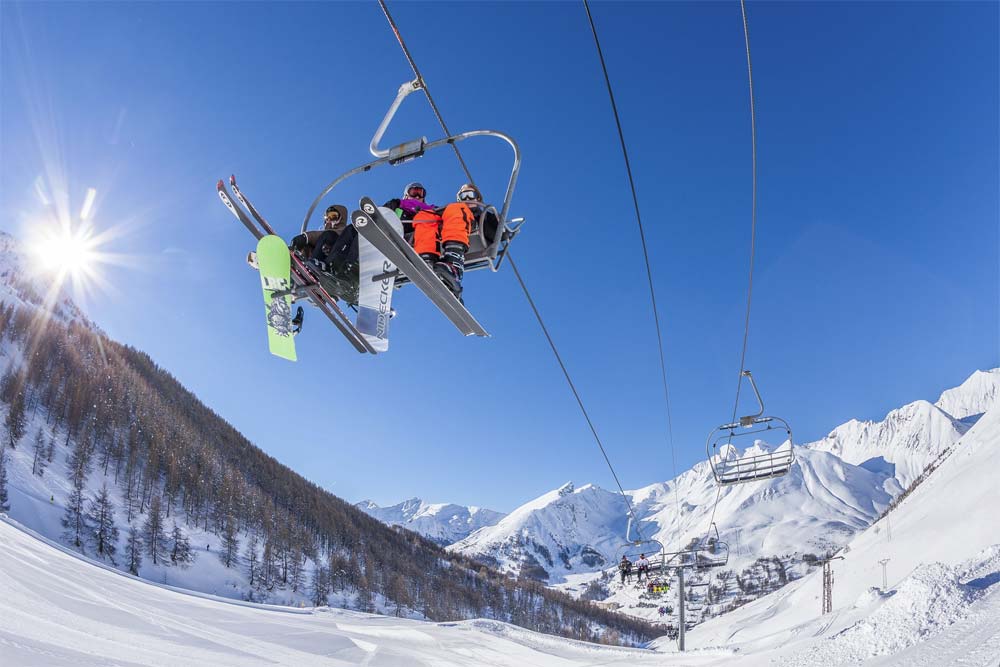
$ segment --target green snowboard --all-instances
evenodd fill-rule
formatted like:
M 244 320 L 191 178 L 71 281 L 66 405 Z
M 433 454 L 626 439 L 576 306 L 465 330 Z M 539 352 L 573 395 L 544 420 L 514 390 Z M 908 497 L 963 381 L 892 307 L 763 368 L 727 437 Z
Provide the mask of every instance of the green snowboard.
M 271 354 L 296 362 L 291 306 L 292 300 L 289 292 L 292 286 L 289 250 L 282 238 L 274 235 L 269 235 L 261 238 L 257 246 L 256 257 L 263 290 L 269 347 Z M 285 292 L 275 298 L 274 292 Z

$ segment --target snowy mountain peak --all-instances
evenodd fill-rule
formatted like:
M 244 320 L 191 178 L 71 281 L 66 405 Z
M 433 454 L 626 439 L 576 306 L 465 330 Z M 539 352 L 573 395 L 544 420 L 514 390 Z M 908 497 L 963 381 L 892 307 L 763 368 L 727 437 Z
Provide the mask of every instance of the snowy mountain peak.
M 382 507 L 370 500 L 358 502 L 356 507 L 386 524 L 403 526 L 443 545 L 447 545 L 462 539 L 474 531 L 485 526 L 493 525 L 503 518 L 504 514 L 480 507 L 443 503 L 432 504 L 415 497 L 392 506 Z
M 984 371 L 977 370 L 958 387 L 944 391 L 935 405 L 956 419 L 963 420 L 981 415 L 1000 403 L 1000 367 Z
M 918 400 L 890 412 L 879 422 L 851 420 L 834 429 L 827 437 L 806 446 L 814 450 L 831 452 L 850 464 L 861 465 L 872 459 L 883 457 L 885 461 L 896 466 L 896 477 L 905 489 L 939 454 L 957 441 L 967 428 L 938 407 L 924 400 Z
M 574 493 L 575 489 L 573 482 L 568 482 L 558 489 L 557 492 L 560 497 L 563 497 L 569 494 Z

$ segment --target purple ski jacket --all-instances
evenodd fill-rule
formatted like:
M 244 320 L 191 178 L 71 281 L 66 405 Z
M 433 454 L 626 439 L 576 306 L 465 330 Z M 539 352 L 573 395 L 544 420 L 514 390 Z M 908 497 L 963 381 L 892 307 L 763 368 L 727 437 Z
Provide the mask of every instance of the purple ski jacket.
M 405 198 L 400 200 L 399 208 L 411 218 L 420 210 L 429 210 L 433 211 L 436 207 L 419 200 L 411 198 Z

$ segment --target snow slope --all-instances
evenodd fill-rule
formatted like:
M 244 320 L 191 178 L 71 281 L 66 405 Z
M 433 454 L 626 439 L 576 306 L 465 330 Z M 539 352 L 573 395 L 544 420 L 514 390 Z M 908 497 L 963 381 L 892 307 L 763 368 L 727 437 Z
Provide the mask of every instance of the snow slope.
M 384 508 L 369 500 L 358 502 L 355 506 L 370 515 L 388 525 L 399 525 L 418 533 L 442 545 L 447 545 L 460 540 L 482 527 L 494 525 L 506 515 L 484 508 L 441 503 L 431 504 L 416 497 L 391 506 Z
M 498 622 L 480 620 L 438 624 L 331 609 L 295 609 L 236 602 L 150 583 L 87 560 L 0 516 L 0 664 L 27 667 L 73 665 L 327 665 L 505 667 L 612 665 L 825 667 L 860 663 L 891 667 L 995 667 L 1000 657 L 1000 544 L 989 545 L 997 539 L 992 461 L 1000 441 L 1000 411 L 993 411 L 968 433 L 954 454 L 891 515 L 894 524 L 892 541 L 876 525 L 853 541 L 844 561 L 836 561 L 835 613 L 822 618 L 818 613 L 818 577 L 810 576 L 688 633 L 689 652 L 679 655 L 665 638 L 652 643 L 653 651 L 600 646 L 538 634 Z M 890 591 L 871 590 L 879 558 L 890 557 Z
M 32 536 L 6 521 L 0 521 L 0 650 L 0 664 L 20 667 L 98 665 L 214 666 L 293 665 L 297 667 L 367 665 L 372 667 L 423 666 L 479 667 L 489 665 L 513 667 L 622 664 L 637 665 L 664 664 L 661 657 L 648 651 L 601 646 L 550 637 L 497 622 L 478 621 L 436 624 L 325 608 L 305 610 L 240 603 L 165 588 L 98 566 Z
M 852 540 L 840 553 L 844 559 L 835 561 L 834 614 L 820 617 L 821 574 L 818 570 L 774 593 L 696 628 L 689 636 L 691 645 L 705 647 L 724 645 L 751 652 L 780 647 L 788 666 L 852 664 L 888 653 L 897 657 L 879 664 L 955 664 L 996 665 L 1000 660 L 1000 620 L 991 613 L 1000 603 L 1000 529 L 996 509 L 1000 504 L 1000 488 L 996 483 L 996 466 L 1000 451 L 1000 408 L 987 412 L 957 444 L 952 454 L 890 514 Z M 975 651 L 967 642 L 949 645 L 943 636 L 957 636 L 956 621 L 964 624 L 964 630 L 981 638 Z M 870 588 L 881 584 L 882 572 L 879 561 L 887 558 L 888 592 L 873 592 Z M 806 637 L 834 639 L 806 647 L 801 644 Z

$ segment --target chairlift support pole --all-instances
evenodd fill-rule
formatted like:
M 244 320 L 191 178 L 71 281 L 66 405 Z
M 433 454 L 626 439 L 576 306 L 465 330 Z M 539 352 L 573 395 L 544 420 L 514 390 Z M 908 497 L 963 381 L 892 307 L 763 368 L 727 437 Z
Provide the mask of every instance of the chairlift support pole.
M 684 567 L 682 566 L 677 568 L 678 578 L 678 598 L 679 622 L 678 645 L 678 650 L 681 652 L 685 651 L 685 604 L 684 593 L 685 589 L 684 580 Z
M 832 556 L 821 561 L 823 566 L 822 577 L 822 609 L 821 616 L 832 612 L 832 591 L 834 580 L 831 564 L 833 560 L 844 559 L 844 556 Z

